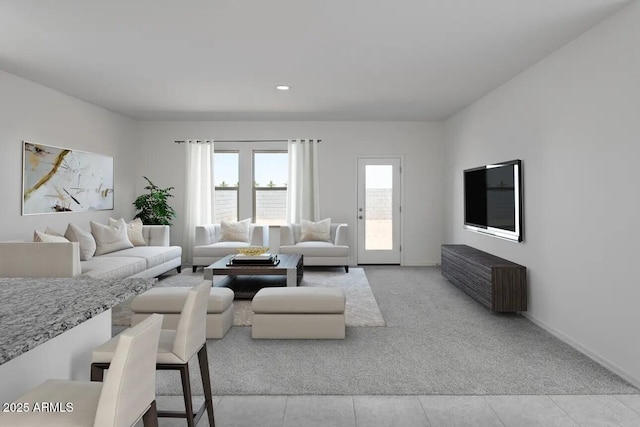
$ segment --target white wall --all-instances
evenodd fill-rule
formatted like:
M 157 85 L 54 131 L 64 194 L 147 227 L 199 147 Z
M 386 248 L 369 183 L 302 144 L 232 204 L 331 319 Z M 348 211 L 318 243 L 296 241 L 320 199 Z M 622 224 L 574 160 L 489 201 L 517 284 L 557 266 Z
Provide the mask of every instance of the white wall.
M 405 204 L 403 208 L 405 237 L 403 246 L 404 265 L 422 265 L 439 263 L 439 247 L 443 238 L 443 172 L 444 140 L 442 123 L 408 122 L 141 122 L 141 148 L 142 152 L 139 175 L 146 175 L 159 186 L 176 186 L 174 207 L 181 216 L 185 181 L 184 158 L 184 145 L 173 144 L 173 140 L 196 139 L 266 139 L 311 138 L 323 139 L 320 145 L 320 172 L 321 216 L 350 224 L 352 242 L 352 262 L 355 262 L 356 157 L 360 155 L 404 155 Z M 182 239 L 181 222 L 179 217 L 172 228 L 172 242 L 179 245 Z M 140 188 L 142 184 L 141 177 L 137 182 Z
M 134 211 L 132 204 L 136 190 L 131 184 L 134 176 L 137 130 L 137 122 L 0 70 L 0 183 L 0 240 L 31 239 L 34 229 L 44 230 L 48 226 L 60 232 L 64 232 L 69 221 L 88 229 L 91 218 L 105 223 L 110 216 L 131 218 Z M 21 216 L 22 175 L 22 140 L 98 153 L 114 157 L 115 181 L 114 185 L 115 207 L 113 211 L 61 213 Z
M 637 166 L 640 155 L 640 26 L 640 2 L 635 2 L 447 121 L 447 242 L 466 244 L 525 265 L 529 274 L 529 317 L 633 382 L 640 386 L 640 342 L 637 331 L 640 320 L 640 284 L 637 271 L 640 235 L 637 223 L 640 211 L 640 196 Z M 463 230 L 462 169 L 515 158 L 524 160 L 525 242 L 520 245 Z

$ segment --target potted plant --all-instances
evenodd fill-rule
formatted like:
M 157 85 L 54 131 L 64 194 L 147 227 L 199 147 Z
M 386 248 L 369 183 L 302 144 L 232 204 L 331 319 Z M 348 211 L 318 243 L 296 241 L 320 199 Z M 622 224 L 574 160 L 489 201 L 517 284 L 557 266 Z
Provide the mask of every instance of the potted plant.
M 150 184 L 144 188 L 150 193 L 138 196 L 133 204 L 138 211 L 134 217 L 142 220 L 143 224 L 152 225 L 172 225 L 171 220 L 176 217 L 175 211 L 168 203 L 168 198 L 173 197 L 170 192 L 175 187 L 160 188 L 154 184 L 145 176 L 142 177 Z

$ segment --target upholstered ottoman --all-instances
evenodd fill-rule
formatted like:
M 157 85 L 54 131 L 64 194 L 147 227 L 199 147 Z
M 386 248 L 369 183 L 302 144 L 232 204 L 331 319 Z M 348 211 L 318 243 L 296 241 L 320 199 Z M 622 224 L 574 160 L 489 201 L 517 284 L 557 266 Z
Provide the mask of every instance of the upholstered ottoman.
M 343 290 L 338 288 L 308 287 L 279 287 L 277 288 L 264 288 L 258 291 L 252 302 L 253 317 L 252 328 L 252 338 L 263 339 L 345 339 L 345 295 Z
M 162 328 L 167 329 L 176 329 L 182 308 L 186 300 L 187 292 L 192 288 L 188 287 L 160 287 L 151 289 L 133 298 L 131 302 L 132 318 L 132 325 L 135 325 L 153 313 L 163 314 L 164 318 Z M 214 287 L 210 291 L 210 295 L 208 303 L 206 321 L 206 338 L 222 338 L 231 327 L 233 322 L 233 304 L 234 294 L 231 289 Z

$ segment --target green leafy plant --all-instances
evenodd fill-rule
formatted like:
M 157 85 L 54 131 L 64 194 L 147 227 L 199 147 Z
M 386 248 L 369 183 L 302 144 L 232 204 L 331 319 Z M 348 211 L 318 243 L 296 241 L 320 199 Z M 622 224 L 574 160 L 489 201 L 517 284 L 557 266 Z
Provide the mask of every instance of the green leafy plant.
M 138 211 L 133 219 L 140 218 L 144 224 L 151 225 L 151 224 L 160 225 L 172 225 L 171 220 L 175 218 L 176 214 L 174 210 L 168 203 L 168 199 L 173 196 L 170 192 L 175 187 L 160 188 L 154 184 L 145 176 L 142 177 L 150 184 L 144 187 L 150 193 L 138 196 L 133 204 Z

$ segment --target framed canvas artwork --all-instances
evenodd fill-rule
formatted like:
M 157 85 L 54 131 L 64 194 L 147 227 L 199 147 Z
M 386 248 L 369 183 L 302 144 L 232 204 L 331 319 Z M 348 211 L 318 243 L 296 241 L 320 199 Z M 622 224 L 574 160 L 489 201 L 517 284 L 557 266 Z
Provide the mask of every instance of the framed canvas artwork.
M 114 185 L 113 158 L 108 156 L 71 149 L 57 147 L 23 141 L 23 192 L 22 215 L 62 212 L 102 210 L 114 210 L 114 202 L 113 189 Z

